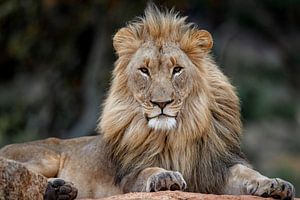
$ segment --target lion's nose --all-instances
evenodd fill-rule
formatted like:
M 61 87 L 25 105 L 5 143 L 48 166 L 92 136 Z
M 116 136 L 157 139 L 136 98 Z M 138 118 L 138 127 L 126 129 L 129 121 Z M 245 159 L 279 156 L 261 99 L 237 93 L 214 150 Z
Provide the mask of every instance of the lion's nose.
M 153 100 L 150 101 L 153 105 L 157 105 L 159 108 L 163 109 L 169 104 L 173 102 L 175 100 L 171 99 L 173 100 L 163 101 L 162 102 L 156 101 L 151 101 Z

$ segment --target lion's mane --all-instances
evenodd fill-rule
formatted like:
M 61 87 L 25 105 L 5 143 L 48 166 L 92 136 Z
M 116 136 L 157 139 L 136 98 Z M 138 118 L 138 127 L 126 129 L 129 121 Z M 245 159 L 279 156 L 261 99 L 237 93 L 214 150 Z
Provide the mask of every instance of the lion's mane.
M 115 180 L 116 184 L 120 184 L 125 176 L 131 173 L 137 173 L 147 167 L 155 166 L 181 172 L 187 182 L 189 190 L 194 192 L 221 193 L 229 171 L 229 167 L 237 163 L 243 162 L 240 146 L 241 125 L 239 101 L 235 93 L 235 89 L 215 64 L 204 47 L 213 45 L 199 43 L 198 36 L 192 33 L 198 30 L 194 24 L 186 23 L 186 17 L 181 17 L 172 11 L 161 11 L 150 5 L 146 10 L 145 16 L 137 19 L 118 31 L 114 38 L 114 46 L 118 56 L 113 73 L 113 78 L 109 93 L 104 105 L 102 116 L 98 127 L 103 137 L 108 155 L 115 168 L 116 175 Z M 179 43 L 181 48 L 198 69 L 195 73 L 201 73 L 202 81 L 194 80 L 195 88 L 183 104 L 182 112 L 178 118 L 178 127 L 171 131 L 154 131 L 148 127 L 139 104 L 134 98 L 127 85 L 128 79 L 125 69 L 133 55 L 143 42 L 149 40 L 155 41 L 159 45 L 163 43 L 174 42 Z

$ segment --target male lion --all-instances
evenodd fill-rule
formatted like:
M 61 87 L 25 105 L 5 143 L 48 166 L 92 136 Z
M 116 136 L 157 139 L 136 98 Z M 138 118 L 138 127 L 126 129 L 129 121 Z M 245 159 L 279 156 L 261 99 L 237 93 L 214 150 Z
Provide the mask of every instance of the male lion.
M 272 179 L 264 176 L 253 170 L 245 160 L 240 149 L 241 126 L 239 100 L 235 93 L 235 89 L 213 61 L 209 54 L 213 44 L 211 35 L 206 30 L 200 30 L 193 24 L 185 22 L 186 17 L 181 17 L 171 11 L 160 11 L 154 6 L 149 6 L 145 12 L 145 16 L 120 29 L 113 38 L 113 44 L 118 56 L 113 73 L 112 83 L 98 127 L 100 134 L 94 137 L 85 137 L 66 140 L 50 139 L 21 144 L 8 145 L 2 149 L 0 155 L 21 162 L 29 169 L 48 177 L 60 178 L 51 181 L 47 192 L 52 193 L 46 195 L 46 199 L 66 198 L 73 199 L 75 195 L 68 195 L 76 190 L 70 187 L 66 187 L 61 179 L 72 182 L 78 190 L 78 197 L 96 198 L 129 192 L 152 192 L 164 190 L 180 190 L 194 192 L 222 194 L 246 194 L 284 199 L 294 199 L 295 191 L 293 185 L 286 181 L 276 178 Z M 65 186 L 64 190 L 59 188 Z

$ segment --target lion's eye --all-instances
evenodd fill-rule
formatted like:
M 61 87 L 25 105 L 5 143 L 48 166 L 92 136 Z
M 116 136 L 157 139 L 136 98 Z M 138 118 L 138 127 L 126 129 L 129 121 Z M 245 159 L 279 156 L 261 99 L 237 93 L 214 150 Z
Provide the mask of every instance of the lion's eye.
M 144 74 L 148 75 L 149 77 L 150 73 L 149 75 L 149 70 L 147 68 L 143 67 L 139 68 L 139 70 Z
M 183 67 L 178 66 L 174 68 L 173 71 L 173 75 L 174 75 L 178 73 L 182 70 Z

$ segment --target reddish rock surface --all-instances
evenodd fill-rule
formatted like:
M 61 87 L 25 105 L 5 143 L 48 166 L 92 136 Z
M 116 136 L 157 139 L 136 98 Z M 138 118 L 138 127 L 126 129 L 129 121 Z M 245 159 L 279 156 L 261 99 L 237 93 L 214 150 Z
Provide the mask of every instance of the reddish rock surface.
M 122 195 L 112 196 L 112 197 L 97 199 L 100 200 L 216 200 L 214 199 L 223 200 L 267 200 L 267 198 L 263 198 L 254 196 L 242 195 L 243 196 L 223 195 L 202 194 L 197 193 L 193 193 L 174 191 L 173 192 L 169 191 L 163 191 L 165 192 L 147 193 L 130 193 Z M 86 200 L 92 200 L 90 199 L 83 199 Z

